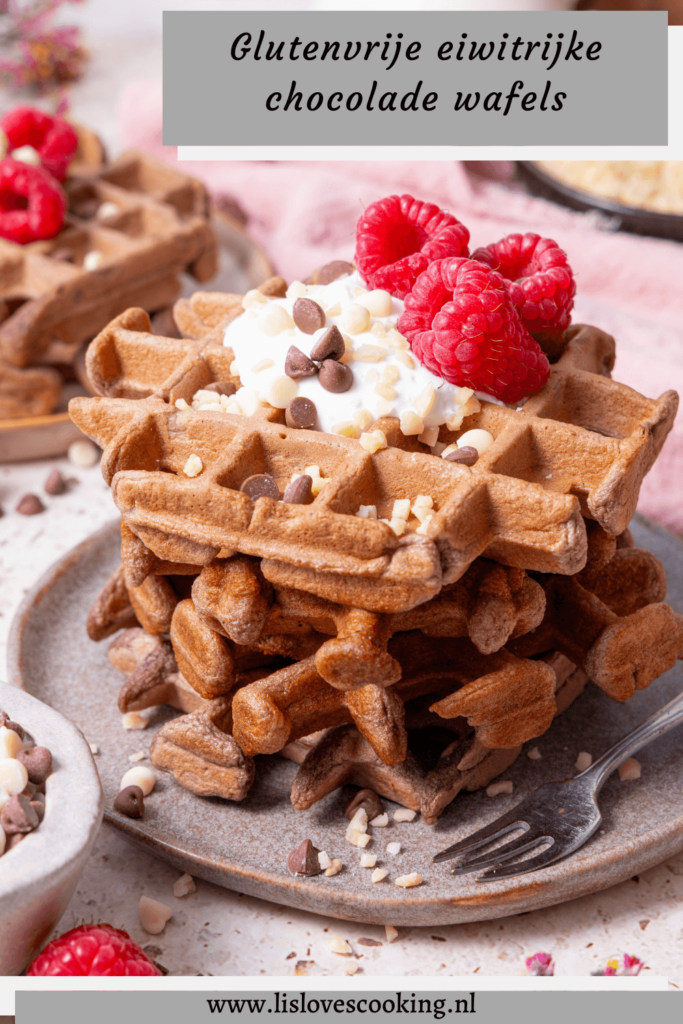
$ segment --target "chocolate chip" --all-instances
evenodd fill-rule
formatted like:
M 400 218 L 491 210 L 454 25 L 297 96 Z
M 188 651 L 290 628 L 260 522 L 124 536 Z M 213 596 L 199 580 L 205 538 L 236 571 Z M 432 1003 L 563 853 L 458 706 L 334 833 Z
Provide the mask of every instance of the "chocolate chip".
M 31 801 L 35 795 L 37 788 L 35 784 L 28 782 L 20 795 Z
M 310 399 L 303 397 L 296 397 L 287 406 L 285 410 L 285 417 L 287 426 L 291 428 L 308 429 L 312 429 L 315 425 L 317 417 L 317 410 L 315 404 Z
M 45 814 L 45 804 L 37 800 L 33 800 L 29 802 L 36 814 L 39 822 L 43 821 Z
M 287 864 L 290 871 L 293 875 L 308 876 L 312 876 L 321 873 L 322 869 L 320 866 L 318 856 L 319 850 L 313 846 L 310 839 L 306 839 L 298 847 L 291 851 L 287 859 Z
M 201 390 L 204 390 L 221 395 L 230 396 L 236 393 L 236 389 L 235 385 L 227 381 L 217 381 L 208 385 Z
M 7 840 L 6 851 L 7 852 L 17 845 L 25 838 L 24 834 L 20 833 L 16 833 L 9 836 Z
M 14 722 L 3 712 L 0 716 L 0 726 L 3 726 L 17 733 L 22 741 L 25 737 L 25 731 L 22 726 Z
M 54 250 L 49 254 L 51 258 L 60 262 L 70 263 L 74 263 L 75 259 L 74 254 L 71 250 L 61 247 Z
M 8 836 L 19 833 L 26 834 L 34 830 L 39 824 L 38 815 L 27 798 L 21 795 L 14 795 L 6 802 L 0 814 L 0 824 Z
M 312 479 L 308 474 L 303 474 L 287 486 L 282 500 L 286 503 L 297 504 L 308 504 L 312 496 Z
M 352 273 L 354 268 L 352 264 L 348 262 L 340 260 L 336 260 L 328 263 L 314 271 L 309 279 L 309 283 L 321 285 L 326 285 L 342 277 Z
M 343 813 L 347 819 L 351 820 L 358 809 L 362 806 L 366 811 L 369 822 L 383 813 L 383 806 L 379 797 L 376 792 L 368 788 L 359 790 L 356 794 L 347 804 Z
M 29 781 L 37 785 L 41 785 L 51 773 L 52 769 L 52 755 L 49 749 L 41 746 L 36 746 L 30 749 L 18 752 L 17 758 L 25 767 L 28 773 Z
M 114 801 L 114 809 L 119 812 L 131 818 L 138 819 L 144 817 L 144 798 L 142 789 L 138 785 L 133 785 L 125 788 L 119 792 Z
M 353 373 L 348 365 L 340 363 L 333 359 L 328 359 L 323 362 L 318 375 L 318 379 L 322 387 L 326 390 L 333 393 L 342 393 L 348 391 L 351 387 L 353 383 Z
M 96 198 L 89 198 L 73 204 L 70 211 L 76 216 L 83 219 L 89 219 L 95 216 L 100 206 L 100 201 Z
M 246 494 L 252 501 L 256 501 L 259 497 L 268 497 L 276 500 L 280 500 L 281 496 L 280 492 L 274 479 L 268 474 L 255 474 L 245 479 L 240 487 L 240 491 Z
M 292 314 L 295 325 L 304 333 L 311 335 L 321 328 L 325 325 L 325 314 L 321 307 L 314 300 L 307 298 L 297 298 L 294 304 Z
M 52 495 L 58 495 L 63 493 L 66 489 L 66 482 L 60 470 L 54 469 L 47 478 L 44 484 L 44 489 L 47 494 Z
M 372 947 L 379 947 L 383 945 L 383 942 L 367 937 L 361 937 L 356 940 L 356 943 L 363 946 Z
M 344 355 L 345 349 L 345 345 L 343 337 L 337 326 L 333 325 L 326 331 L 316 343 L 311 352 L 311 359 L 318 361 L 322 361 L 326 359 L 331 359 L 338 360 Z
M 471 446 L 464 446 L 450 452 L 443 457 L 445 461 L 452 462 L 467 466 L 473 466 L 477 461 L 479 457 L 478 450 Z
M 290 346 L 285 359 L 285 374 L 294 380 L 303 377 L 313 376 L 318 372 L 318 368 L 308 356 L 295 346 Z
M 32 515 L 40 513 L 45 510 L 45 507 L 39 498 L 33 494 L 25 494 L 20 500 L 16 507 L 16 512 L 23 515 Z

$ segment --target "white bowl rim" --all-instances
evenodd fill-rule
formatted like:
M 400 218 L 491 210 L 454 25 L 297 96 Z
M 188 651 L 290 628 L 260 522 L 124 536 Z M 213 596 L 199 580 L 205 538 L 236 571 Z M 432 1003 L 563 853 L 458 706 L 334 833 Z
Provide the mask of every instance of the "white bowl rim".
M 0 856 L 0 903 L 28 889 L 43 888 L 51 881 L 56 882 L 91 842 L 102 821 L 104 798 L 97 769 L 89 746 L 79 729 L 57 711 L 15 686 L 0 681 L 0 709 L 5 711 L 31 735 L 37 745 L 49 747 L 54 756 L 54 768 L 46 783 L 46 815 L 39 827 L 14 848 Z

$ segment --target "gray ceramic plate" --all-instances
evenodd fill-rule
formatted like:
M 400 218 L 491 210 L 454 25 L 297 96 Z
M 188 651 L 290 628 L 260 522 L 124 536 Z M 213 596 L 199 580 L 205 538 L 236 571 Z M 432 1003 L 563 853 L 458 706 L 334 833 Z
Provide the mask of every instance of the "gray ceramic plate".
M 242 804 L 198 798 L 162 775 L 148 801 L 145 819 L 137 823 L 110 810 L 131 753 L 148 748 L 155 729 L 175 713 L 165 708 L 156 709 L 149 729 L 133 733 L 123 731 L 115 702 L 123 677 L 108 664 L 105 642 L 97 645 L 87 640 L 84 625 L 91 602 L 118 561 L 119 533 L 115 523 L 94 535 L 53 567 L 27 597 L 14 620 L 9 657 L 9 678 L 74 721 L 101 750 L 97 760 L 105 793 L 108 823 L 179 868 L 226 887 L 286 905 L 351 920 L 399 925 L 438 925 L 500 917 L 555 904 L 605 888 L 646 869 L 683 849 L 683 729 L 674 730 L 641 752 L 642 779 L 623 784 L 615 772 L 600 795 L 605 828 L 574 856 L 544 871 L 485 885 L 452 876 L 447 865 L 432 865 L 433 854 L 507 810 L 542 782 L 573 776 L 577 753 L 587 750 L 595 757 L 680 691 L 683 681 L 681 664 L 625 705 L 614 703 L 593 684 L 538 742 L 543 758 L 533 762 L 523 754 L 504 776 L 514 781 L 514 795 L 490 799 L 483 793 L 461 794 L 432 829 L 417 821 L 375 830 L 369 852 L 376 852 L 394 877 L 418 870 L 426 879 L 422 886 L 404 891 L 387 882 L 371 885 L 369 870 L 358 867 L 359 851 L 345 842 L 342 808 L 351 791 L 333 793 L 308 812 L 294 812 L 287 796 L 296 766 L 275 756 L 259 758 L 256 785 Z M 671 535 L 640 518 L 633 525 L 636 543 L 651 549 L 664 561 L 669 574 L 669 600 L 678 612 L 683 611 L 683 546 Z M 334 878 L 295 879 L 286 871 L 286 854 L 308 836 L 317 847 L 343 859 L 346 868 Z M 388 841 L 400 840 L 402 853 L 393 859 L 384 852 Z

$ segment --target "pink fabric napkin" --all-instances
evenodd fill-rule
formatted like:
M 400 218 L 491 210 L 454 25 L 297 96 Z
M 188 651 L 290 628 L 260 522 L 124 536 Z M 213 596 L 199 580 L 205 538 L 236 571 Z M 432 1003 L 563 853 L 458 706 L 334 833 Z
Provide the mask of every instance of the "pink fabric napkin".
M 178 166 L 203 180 L 213 193 L 234 196 L 249 216 L 250 234 L 265 248 L 277 270 L 288 280 L 303 278 L 316 267 L 332 259 L 353 257 L 355 224 L 365 205 L 387 194 L 407 192 L 451 210 L 470 230 L 472 247 L 488 244 L 510 233 L 531 231 L 556 239 L 567 252 L 578 284 L 574 322 L 589 322 L 616 336 L 618 347 L 614 377 L 652 398 L 671 388 L 683 393 L 683 245 L 601 229 L 592 215 L 576 213 L 489 180 L 472 181 L 461 162 L 348 162 L 341 159 L 329 162 L 184 162 Z M 683 532 L 683 415 L 679 415 L 657 463 L 642 485 L 639 509 L 670 529 Z M 148 149 L 169 163 L 177 163 L 176 148 L 162 145 L 161 84 L 156 81 L 132 83 L 122 97 L 119 115 L 121 144 Z

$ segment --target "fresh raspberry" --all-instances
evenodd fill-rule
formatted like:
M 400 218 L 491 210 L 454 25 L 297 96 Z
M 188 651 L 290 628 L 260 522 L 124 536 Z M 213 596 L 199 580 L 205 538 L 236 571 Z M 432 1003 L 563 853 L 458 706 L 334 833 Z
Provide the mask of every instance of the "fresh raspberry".
M 461 258 L 436 260 L 420 275 L 405 302 L 405 311 L 398 323 L 398 329 L 408 340 L 418 360 L 433 373 L 451 383 L 481 391 L 510 403 L 537 392 L 546 382 L 549 375 L 549 361 L 524 326 L 508 294 L 502 277 L 481 263 Z
M 483 263 L 500 273 L 506 281 L 509 294 L 525 325 L 544 350 L 552 356 L 570 322 L 576 288 L 571 268 L 568 263 L 566 255 L 553 240 L 541 238 L 538 234 L 529 233 L 525 235 L 513 234 L 492 245 L 478 249 L 472 255 L 472 259 Z
M 36 108 L 24 106 L 15 108 L 0 120 L 0 126 L 7 136 L 10 155 L 13 150 L 26 145 L 32 146 L 38 153 L 43 167 L 59 181 L 63 181 L 78 146 L 78 136 L 72 125 L 62 119 L 50 116 Z
M 115 928 L 108 924 L 85 924 L 75 928 L 49 943 L 32 963 L 26 973 L 31 976 L 153 976 L 161 973 L 136 943 L 132 941 L 126 932 Z
M 367 207 L 357 224 L 355 263 L 369 289 L 381 288 L 402 299 L 408 294 L 417 278 L 434 260 L 468 255 L 469 231 L 454 217 L 433 204 L 421 202 L 408 195 L 399 196 L 393 195 L 380 200 Z
M 40 168 L 9 158 L 0 161 L 0 237 L 21 244 L 55 237 L 63 227 L 66 208 L 66 199 L 61 187 L 49 173 Z

